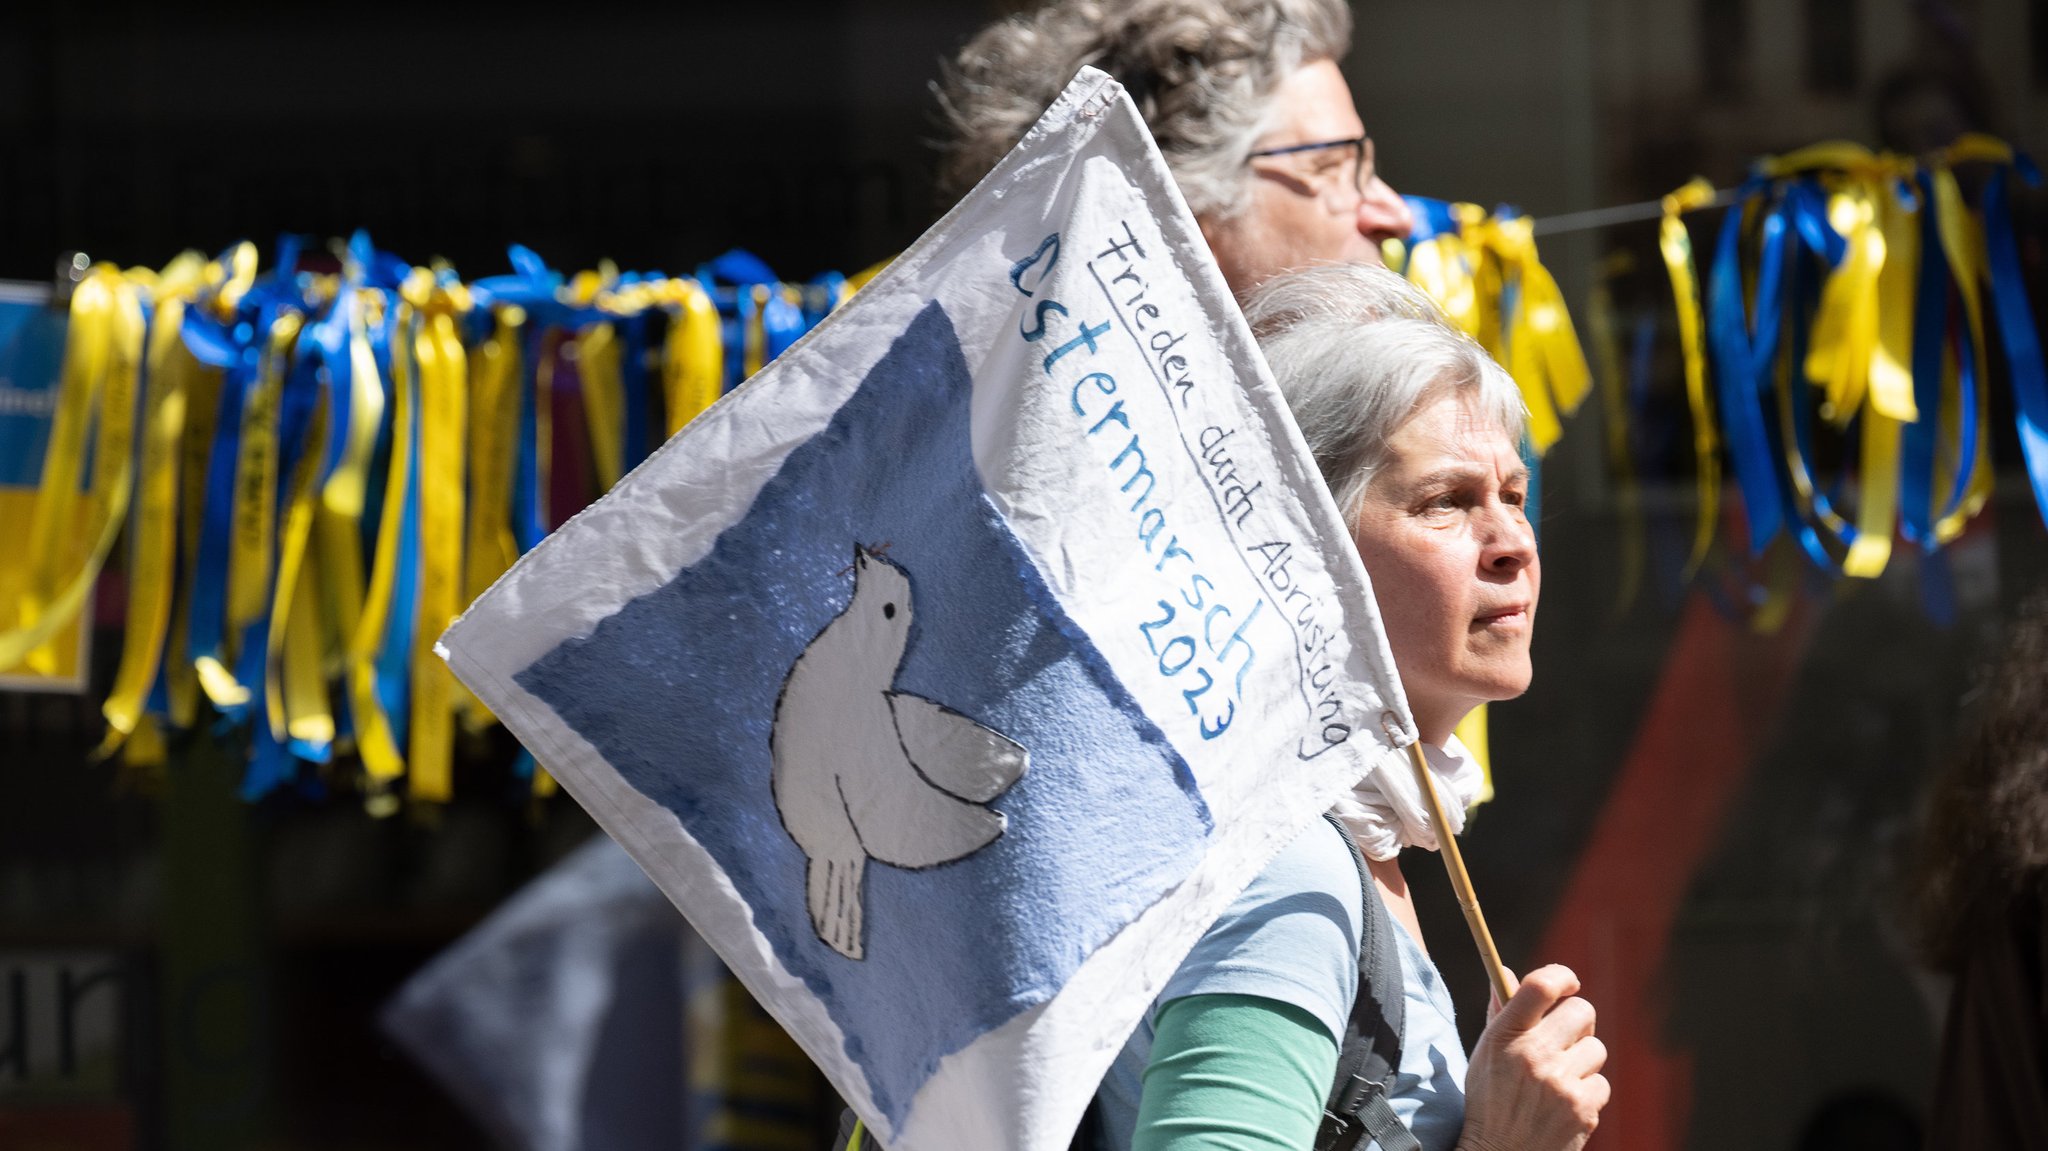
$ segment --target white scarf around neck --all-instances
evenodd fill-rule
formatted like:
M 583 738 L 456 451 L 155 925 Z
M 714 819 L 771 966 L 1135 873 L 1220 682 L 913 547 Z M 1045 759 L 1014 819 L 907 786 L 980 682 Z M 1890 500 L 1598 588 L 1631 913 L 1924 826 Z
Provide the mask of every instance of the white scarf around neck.
M 1331 808 L 1369 859 L 1382 861 L 1395 858 L 1404 847 L 1415 846 L 1438 851 L 1438 837 L 1405 747 L 1386 752 L 1354 789 Z M 1481 765 L 1454 735 L 1441 747 L 1422 745 L 1452 835 L 1462 831 L 1468 809 L 1481 792 L 1484 776 Z

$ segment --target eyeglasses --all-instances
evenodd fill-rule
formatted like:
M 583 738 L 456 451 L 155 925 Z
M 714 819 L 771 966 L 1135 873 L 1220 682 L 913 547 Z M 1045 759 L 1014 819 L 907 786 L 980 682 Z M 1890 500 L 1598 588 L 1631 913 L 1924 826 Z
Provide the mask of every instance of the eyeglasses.
M 1336 162 L 1316 167 L 1305 174 L 1295 173 L 1297 177 L 1315 188 L 1310 194 L 1322 195 L 1348 187 L 1362 197 L 1374 176 L 1373 145 L 1370 135 L 1362 135 L 1352 138 L 1304 143 L 1255 151 L 1248 155 L 1247 160 L 1298 155 L 1341 149 L 1349 150 L 1350 155 Z M 1347 181 L 1344 170 L 1347 166 L 1350 171 Z

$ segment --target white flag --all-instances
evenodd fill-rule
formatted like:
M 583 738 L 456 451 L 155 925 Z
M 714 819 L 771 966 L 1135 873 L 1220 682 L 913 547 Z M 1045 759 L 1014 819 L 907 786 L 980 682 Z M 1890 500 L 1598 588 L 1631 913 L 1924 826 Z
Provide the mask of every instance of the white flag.
M 646 870 L 893 1151 L 1062 1149 L 1121 1044 L 1202 931 L 1279 849 L 1413 731 L 1357 555 L 1193 221 L 1121 85 L 1086 68 L 998 169 L 911 249 L 751 382 L 700 416 L 604 498 L 539 546 L 446 633 L 443 648 L 454 669 Z

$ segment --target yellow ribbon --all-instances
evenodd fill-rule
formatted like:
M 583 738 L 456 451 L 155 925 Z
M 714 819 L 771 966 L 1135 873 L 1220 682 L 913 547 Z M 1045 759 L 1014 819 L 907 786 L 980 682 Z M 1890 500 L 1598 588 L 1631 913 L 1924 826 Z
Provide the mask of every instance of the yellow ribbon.
M 1990 498 L 1993 482 L 1990 453 L 1991 433 L 1988 370 L 1984 332 L 1982 286 L 1987 274 L 1982 229 L 1968 212 L 1952 169 L 1956 164 L 1971 162 L 2010 163 L 2013 157 L 2011 147 L 1989 137 L 1973 134 L 1961 138 L 1931 169 L 1938 234 L 1964 309 L 1967 338 L 1974 358 L 1976 424 L 1974 453 L 1963 497 L 1953 512 L 1939 518 L 1934 526 L 1937 542 L 1945 544 L 1957 538 Z M 1937 464 L 1942 474 L 1953 476 L 1961 439 L 1959 377 L 1950 361 L 1944 390 L 1943 417 L 1946 433 L 1939 442 L 1948 457 Z M 1939 493 L 1937 507 L 1944 508 L 1956 499 L 1951 482 L 1948 491 Z
M 416 800 L 439 803 L 452 798 L 453 716 L 456 686 L 451 671 L 433 650 L 441 635 L 463 607 L 462 547 L 464 535 L 464 434 L 468 388 L 466 356 L 456 328 L 455 316 L 469 309 L 467 293 L 459 284 L 436 288 L 428 299 L 416 302 L 424 311 L 415 344 L 420 374 L 420 591 L 412 657 L 409 795 Z
M 201 688 L 216 707 L 241 707 L 251 693 L 229 669 L 245 626 L 257 620 L 267 601 L 272 521 L 276 507 L 276 484 L 271 471 L 276 465 L 276 389 L 280 382 L 259 376 L 242 403 L 242 438 L 233 476 L 233 508 L 227 553 L 227 635 L 221 638 L 221 656 L 201 655 L 193 667 Z M 243 242 L 228 255 L 227 280 L 212 299 L 216 312 L 229 322 L 256 279 L 256 245 Z M 270 341 L 295 338 L 300 318 L 289 314 L 290 331 L 284 316 L 270 328 Z M 261 360 L 266 372 L 277 364 L 274 348 Z
M 483 594 L 517 559 L 518 547 L 510 526 L 510 503 L 515 471 L 519 397 L 516 390 L 521 376 L 521 332 L 526 319 L 523 309 L 507 305 L 496 312 L 494 332 L 470 352 L 469 459 L 471 493 L 467 507 L 465 603 Z
M 345 309 L 348 332 L 349 380 L 348 419 L 339 456 L 320 491 L 315 523 L 321 577 L 319 582 L 331 627 L 334 659 L 323 661 L 323 670 L 348 682 L 353 673 L 349 650 L 357 631 L 366 596 L 360 527 L 367 497 L 368 475 L 387 400 L 368 335 L 372 309 L 381 315 L 384 299 L 381 293 L 352 287 L 334 306 Z
M 1437 303 L 1451 322 L 1465 332 L 1476 335 L 1478 307 L 1463 243 L 1457 235 L 1447 232 L 1415 245 L 1407 253 L 1404 276 Z
M 1540 455 L 1561 438 L 1561 415 L 1575 411 L 1592 389 L 1591 375 L 1557 283 L 1538 257 L 1530 218 L 1495 220 L 1476 204 L 1460 203 L 1449 207 L 1459 229 L 1434 236 L 1405 252 L 1405 276 L 1435 300 L 1451 323 L 1475 338 L 1516 380 L 1528 409 L 1530 441 Z M 1503 315 L 1503 303 L 1512 289 L 1516 303 L 1511 315 Z
M 1878 278 L 1883 269 L 1886 236 L 1876 221 L 1876 206 L 1859 186 L 1830 197 L 1829 221 L 1847 242 L 1843 262 L 1828 276 L 1813 327 L 1805 368 L 1806 377 L 1823 391 L 1822 416 L 1838 427 L 1846 426 L 1861 408 L 1878 342 Z
M 248 702 L 251 694 L 230 669 L 244 627 L 258 617 L 266 605 L 274 512 L 274 480 L 276 421 L 275 381 L 260 376 L 244 400 L 238 457 L 234 474 L 227 583 L 226 635 L 202 637 L 204 642 L 217 645 L 217 655 L 202 655 L 194 661 L 194 670 L 200 690 L 218 708 L 238 707 Z M 239 302 L 254 283 L 259 259 L 254 245 L 244 242 L 231 251 L 227 279 L 212 300 L 217 314 L 232 323 Z M 289 314 L 292 330 L 285 334 L 283 317 L 274 323 L 269 338 L 274 345 L 280 335 L 295 336 L 299 317 Z M 263 372 L 273 372 L 277 357 L 274 349 L 263 358 Z
M 1493 252 L 1502 268 L 1504 286 L 1514 288 L 1515 306 L 1511 317 L 1504 317 L 1509 371 L 1520 387 L 1530 412 L 1529 436 L 1538 455 L 1545 453 L 1562 434 L 1560 415 L 1573 415 L 1592 389 L 1591 374 L 1558 285 L 1538 257 L 1530 217 L 1495 221 L 1491 230 Z
M 667 413 L 667 432 L 671 435 L 718 399 L 723 390 L 724 358 L 720 317 L 707 291 L 694 281 L 680 281 L 677 290 L 676 309 L 664 341 L 663 382 Z
M 1464 716 L 1455 727 L 1454 734 L 1466 747 L 1480 767 L 1482 774 L 1481 787 L 1467 812 L 1495 798 L 1495 789 L 1491 769 L 1488 711 L 1487 705 L 1482 703 Z
M 258 271 L 259 255 L 254 243 L 242 241 L 229 252 L 227 268 L 221 270 L 224 280 L 219 284 L 212 301 L 217 318 L 231 322 L 243 297 L 253 285 Z
M 894 261 L 892 256 L 876 262 L 846 279 L 844 293 L 840 302 L 865 286 L 890 265 Z
M 1842 564 L 1845 576 L 1873 579 L 1882 573 L 1891 553 L 1901 473 L 1900 445 L 1903 423 L 1919 419 L 1913 395 L 1911 374 L 1913 317 L 1918 259 L 1917 209 L 1902 205 L 1889 188 L 1879 187 L 1872 199 L 1883 251 L 1874 302 L 1876 337 L 1869 349 L 1867 402 L 1862 413 L 1862 449 L 1857 536 Z
M 321 667 L 321 639 L 317 606 L 317 566 L 309 568 L 303 563 L 313 528 L 318 491 L 315 483 L 325 452 L 328 406 L 324 394 L 316 399 L 287 493 L 266 645 L 265 709 L 272 736 L 280 742 L 291 741 L 322 748 L 332 745 L 335 728 Z
M 1503 247 L 1499 223 L 1485 209 L 1473 203 L 1454 203 L 1449 212 L 1459 225 L 1459 236 L 1463 250 L 1463 263 L 1470 281 L 1469 291 L 1460 295 L 1462 310 L 1455 318 L 1497 361 L 1505 365 L 1507 361 L 1501 303 L 1506 276 L 1500 255 Z
M 625 407 L 622 368 L 622 346 L 613 324 L 601 323 L 586 328 L 575 341 L 582 388 L 582 394 L 595 471 L 600 489 L 608 490 L 623 476 Z
M 765 313 L 771 290 L 767 284 L 756 284 L 751 287 L 752 311 L 745 324 L 743 335 L 743 379 L 749 379 L 761 370 L 767 359 L 766 346 Z
M 1895 201 L 1891 185 L 1911 169 L 1895 157 L 1878 155 L 1855 143 L 1829 141 L 1761 162 L 1760 169 L 1778 178 L 1818 172 L 1831 191 L 1828 204 L 1829 222 L 1845 240 L 1845 254 L 1824 285 L 1805 363 L 1806 377 L 1824 392 L 1822 416 L 1843 428 L 1862 410 L 1866 389 L 1875 389 L 1877 409 L 1896 421 L 1916 419 L 1910 376 L 1910 349 L 1900 360 L 1896 334 L 1881 320 L 1879 280 L 1885 269 L 1887 252 L 1909 228 L 1884 206 Z M 1910 343 L 1910 289 L 1906 294 L 1906 340 Z
M 413 306 L 401 296 L 391 306 L 398 308 L 390 353 L 391 364 L 390 395 L 391 425 L 390 450 L 369 585 L 348 648 L 350 702 L 357 743 L 367 779 L 366 805 L 373 814 L 384 815 L 396 810 L 388 791 L 391 783 L 405 772 L 405 762 L 377 694 L 376 658 L 384 642 L 399 560 L 405 495 L 412 478 L 414 401 L 408 342 L 416 325 Z
M 234 487 L 231 543 L 227 583 L 227 621 L 232 636 L 264 618 L 270 609 L 277 514 L 276 502 L 280 446 L 278 421 L 284 381 L 303 318 L 295 312 L 282 312 L 272 324 L 258 373 L 245 402 Z
M 16 628 L 0 634 L 0 671 L 25 662 L 32 672 L 48 675 L 56 668 L 56 654 L 46 642 L 77 617 L 126 518 L 132 480 L 132 432 L 145 326 L 135 285 L 109 265 L 99 265 L 90 270 L 74 291 L 58 399 L 29 533 L 29 581 L 20 602 Z M 89 422 L 96 422 L 89 493 L 82 517 L 78 489 Z M 84 534 L 90 545 L 80 559 L 73 543 L 80 519 L 93 524 Z
M 123 763 L 127 769 L 159 769 L 167 762 L 167 751 L 163 735 L 155 717 L 145 713 L 139 719 L 133 732 L 128 736 L 123 745 Z
M 200 365 L 188 379 L 185 427 L 179 453 L 178 534 L 179 582 L 173 605 L 169 642 L 170 657 L 163 663 L 170 724 L 180 730 L 190 729 L 197 721 L 202 693 L 195 664 L 190 658 L 190 609 L 197 568 L 198 544 L 204 512 L 204 495 L 212 441 L 217 428 L 222 372 Z M 207 264 L 201 276 L 216 295 L 227 273 L 218 262 Z
M 1825 282 L 1804 368 L 1806 378 L 1823 392 L 1821 415 L 1840 428 L 1861 415 L 1861 451 L 1856 536 L 1841 564 L 1845 575 L 1874 579 L 1888 563 L 1897 515 L 1902 424 L 1919 419 L 1911 378 L 1913 312 L 1918 255 L 1917 206 L 1900 203 L 1896 185 L 1914 171 L 1909 161 L 1846 142 L 1824 142 L 1765 162 L 1761 166 L 1768 176 L 1783 177 L 1818 172 L 1829 189 L 1829 222 L 1845 240 L 1845 256 Z
M 1689 235 L 1680 215 L 1710 205 L 1716 194 L 1712 184 L 1703 179 L 1696 179 L 1663 198 L 1659 247 L 1673 287 L 1689 405 L 1693 419 L 1698 509 L 1692 550 L 1685 568 L 1685 578 L 1690 579 L 1707 556 L 1718 524 L 1721 479 L 1715 418 L 1707 388 L 1704 327 L 1696 267 Z
M 128 612 L 121 659 L 102 712 L 109 728 L 92 757 L 102 760 L 120 748 L 142 719 L 145 698 L 156 678 L 170 624 L 177 560 L 178 467 L 191 381 L 202 368 L 184 347 L 179 334 L 188 293 L 197 288 L 205 263 L 196 253 L 185 253 L 164 270 L 155 287 L 156 302 L 148 339 L 148 377 L 144 395 L 141 472 L 130 547 Z

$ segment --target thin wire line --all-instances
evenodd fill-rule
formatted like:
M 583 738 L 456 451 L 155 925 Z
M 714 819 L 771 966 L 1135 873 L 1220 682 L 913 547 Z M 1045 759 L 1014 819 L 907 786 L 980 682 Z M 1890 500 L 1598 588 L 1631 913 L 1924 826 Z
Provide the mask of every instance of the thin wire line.
M 1663 213 L 1661 199 L 1537 218 L 1531 222 L 1534 235 L 1543 236 L 1601 228 L 1626 223 L 1658 219 Z M 1713 199 L 1698 209 L 1724 207 L 1734 201 L 1735 189 L 1717 189 Z

